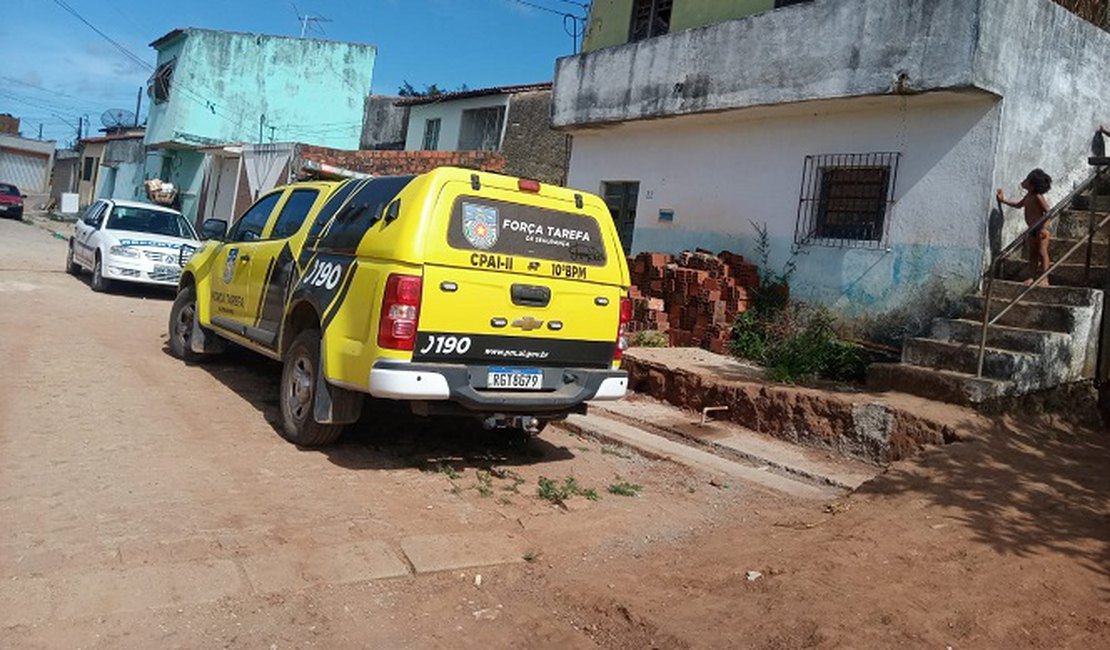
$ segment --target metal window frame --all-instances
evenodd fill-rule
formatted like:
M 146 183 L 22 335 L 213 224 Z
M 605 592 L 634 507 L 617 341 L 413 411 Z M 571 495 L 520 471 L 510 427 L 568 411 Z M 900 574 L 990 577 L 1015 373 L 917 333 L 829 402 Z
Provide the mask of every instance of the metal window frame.
M 889 231 L 890 215 L 894 200 L 901 152 L 868 152 L 806 155 L 803 168 L 794 242 L 798 245 L 813 245 L 846 248 L 880 249 L 885 247 Z M 862 219 L 858 227 L 864 231 L 869 227 L 874 229 L 873 236 L 829 236 L 830 227 L 827 221 L 830 184 L 829 171 L 882 170 L 883 174 L 881 193 L 877 196 L 857 196 L 862 201 L 878 201 L 881 209 L 865 212 L 861 211 L 861 215 L 870 215 L 870 220 Z M 874 183 L 860 183 L 859 186 L 874 185 Z
M 463 151 L 500 151 L 507 113 L 507 106 L 502 105 L 466 109 L 462 111 L 460 119 L 458 150 Z
M 635 42 L 669 33 L 673 14 L 673 0 L 633 0 L 630 16 L 628 42 Z M 665 12 L 666 18 L 662 17 Z
M 438 150 L 438 145 L 441 128 L 442 118 L 425 118 L 424 132 L 422 140 L 422 150 L 429 151 Z M 434 124 L 434 134 L 431 130 Z

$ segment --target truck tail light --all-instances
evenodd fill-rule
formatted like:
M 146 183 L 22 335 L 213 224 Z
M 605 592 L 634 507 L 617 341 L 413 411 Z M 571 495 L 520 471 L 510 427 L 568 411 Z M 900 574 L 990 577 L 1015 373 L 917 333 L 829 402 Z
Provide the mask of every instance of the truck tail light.
M 631 322 L 633 314 L 633 306 L 630 297 L 621 297 L 620 303 L 619 323 L 614 354 L 614 361 L 620 361 L 623 356 L 623 352 L 629 347 L 626 330 L 629 323 Z
M 418 323 L 422 289 L 422 278 L 419 276 L 392 274 L 387 279 L 384 293 L 379 327 L 378 344 L 381 348 L 410 351 L 414 349 Z

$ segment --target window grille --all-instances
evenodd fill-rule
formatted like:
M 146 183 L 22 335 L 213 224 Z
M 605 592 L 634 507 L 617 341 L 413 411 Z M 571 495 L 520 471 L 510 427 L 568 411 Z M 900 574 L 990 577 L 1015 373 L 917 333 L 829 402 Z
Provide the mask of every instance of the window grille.
M 669 33 L 673 0 L 634 0 L 628 41 L 633 42 Z
M 892 203 L 900 154 L 896 152 L 877 152 L 873 153 L 808 155 L 804 164 L 794 243 L 849 247 L 878 248 L 884 244 L 887 216 Z
M 438 144 L 441 122 L 440 118 L 425 120 L 425 127 L 422 144 L 422 149 L 428 151 L 433 151 L 438 149 Z
M 147 93 L 154 103 L 163 103 L 169 100 L 171 83 L 176 63 L 176 57 L 158 66 L 148 81 Z
M 464 110 L 462 114 L 458 151 L 496 151 L 500 149 L 501 139 L 505 114 L 505 106 L 488 108 Z

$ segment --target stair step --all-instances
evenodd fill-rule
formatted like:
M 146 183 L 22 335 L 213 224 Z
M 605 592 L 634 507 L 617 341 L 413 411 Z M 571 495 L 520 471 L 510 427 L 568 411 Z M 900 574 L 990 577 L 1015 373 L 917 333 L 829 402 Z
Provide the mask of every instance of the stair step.
M 1100 265 L 1092 265 L 1089 278 L 1086 274 L 1085 263 L 1069 263 L 1060 264 L 1050 275 L 1049 280 L 1050 284 L 1073 287 L 1081 287 L 1100 288 L 1105 286 L 1108 270 L 1106 266 Z M 1001 265 L 1001 276 L 1006 280 L 1021 281 L 1027 279 L 1030 273 L 1027 261 L 1022 259 L 1004 259 Z
M 1046 287 L 1037 286 L 1031 289 L 1021 301 L 1026 302 L 1033 302 L 1081 307 L 1089 307 L 1099 304 L 1101 292 L 1097 289 L 1057 285 Z M 993 284 L 993 294 L 995 298 L 1011 299 L 1015 298 L 1028 288 L 1023 282 L 1006 280 L 995 280 Z
M 970 374 L 927 368 L 899 363 L 876 363 L 868 367 L 867 386 L 877 390 L 889 390 L 907 393 L 935 400 L 958 404 L 977 404 L 994 398 L 1003 397 L 1011 392 L 1010 382 L 986 378 L 978 378 Z
M 995 326 L 988 328 L 987 347 L 1034 354 L 1043 354 L 1047 351 L 1066 348 L 1071 342 L 1071 335 L 1062 333 L 1000 326 Z M 981 337 L 981 321 L 939 318 L 934 320 L 930 337 L 940 341 L 969 344 L 977 346 Z
M 1073 201 L 1072 207 L 1078 209 L 1086 209 L 1100 211 L 1110 211 L 1110 195 L 1094 193 L 1077 196 Z
M 1085 231 L 1081 236 L 1073 239 L 1056 237 L 1050 240 L 1050 258 L 1055 260 L 1060 258 L 1085 237 Z M 1106 264 L 1110 257 L 1110 244 L 1104 242 L 1095 242 L 1092 248 L 1092 264 Z M 1085 263 L 1088 245 L 1084 242 L 1072 255 L 1070 259 L 1080 261 Z
M 903 363 L 918 366 L 970 374 L 975 374 L 978 364 L 978 349 L 976 345 L 923 338 L 912 338 L 905 341 L 902 358 Z M 985 348 L 983 376 L 995 379 L 1006 379 L 1014 377 L 1035 375 L 1039 373 L 1038 357 L 1034 354 L 996 348 Z
M 1084 308 L 1024 301 L 1011 307 L 996 324 L 1003 326 L 1066 333 L 1072 332 L 1075 328 L 1079 318 L 1077 311 Z M 966 296 L 965 301 L 965 311 L 962 317 L 967 320 L 982 321 L 985 299 L 981 296 Z M 1002 299 L 996 298 L 992 300 L 991 311 L 992 317 L 1003 309 L 1008 303 Z
M 1081 240 L 1087 237 L 1090 226 L 1091 211 L 1070 209 L 1062 211 L 1053 228 L 1054 236 L 1063 239 Z M 1106 244 L 1110 239 L 1110 225 L 1097 231 L 1095 235 L 1096 243 Z M 1095 220 L 1099 221 L 1106 216 L 1105 211 L 1095 213 Z

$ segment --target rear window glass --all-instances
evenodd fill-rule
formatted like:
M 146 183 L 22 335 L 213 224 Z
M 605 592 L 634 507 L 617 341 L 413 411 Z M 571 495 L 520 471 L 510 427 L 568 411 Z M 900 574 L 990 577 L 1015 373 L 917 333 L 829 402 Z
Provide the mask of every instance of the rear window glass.
M 385 207 L 410 183 L 414 176 L 378 177 L 365 183 L 338 212 L 317 244 L 316 248 L 338 253 L 354 254 L 363 237 L 372 225 L 381 217 Z
M 590 216 L 483 198 L 464 196 L 457 199 L 452 209 L 448 233 L 448 244 L 455 249 L 484 251 L 563 262 L 571 262 L 594 266 L 604 266 L 607 260 L 605 247 L 598 223 Z
M 337 189 L 333 193 L 318 214 L 307 235 L 307 242 L 314 243 L 327 223 L 355 189 L 364 181 L 352 181 L 346 181 Z
M 17 188 L 12 185 L 4 184 L 0 183 L 0 194 L 18 196 L 19 192 Z

